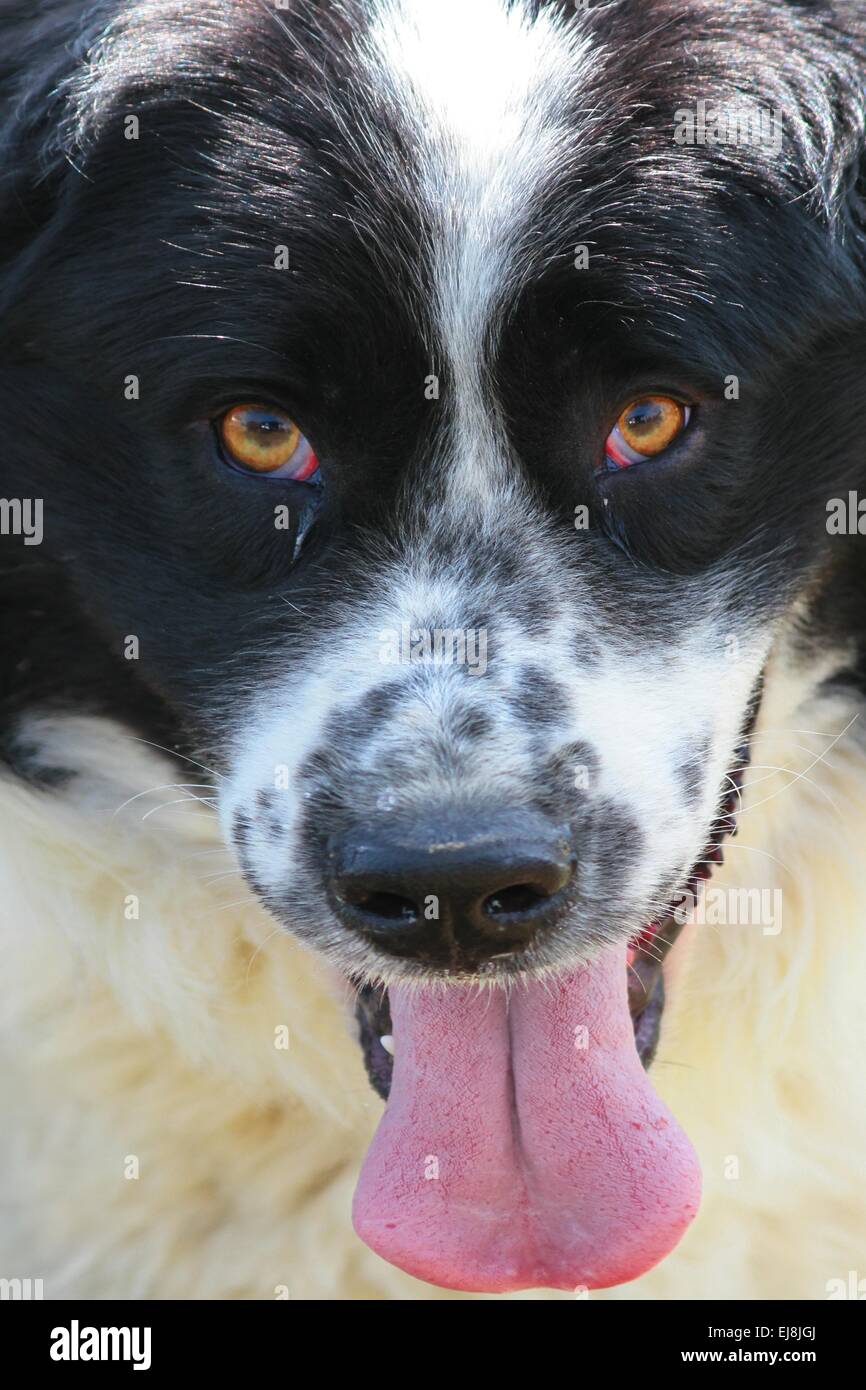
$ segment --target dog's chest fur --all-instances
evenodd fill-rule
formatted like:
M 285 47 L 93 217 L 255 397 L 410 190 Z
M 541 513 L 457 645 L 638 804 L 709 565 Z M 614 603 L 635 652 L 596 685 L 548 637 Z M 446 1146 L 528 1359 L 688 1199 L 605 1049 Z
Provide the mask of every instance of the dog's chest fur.
M 165 785 L 184 775 L 113 725 L 88 720 L 43 721 L 34 730 L 44 754 L 78 769 L 66 786 L 40 792 L 8 778 L 1 787 L 4 959 L 2 1093 L 7 1207 L 1 1265 L 6 1277 L 42 1277 L 46 1296 L 222 1298 L 452 1298 L 385 1265 L 355 1239 L 349 1218 L 352 1189 L 380 1108 L 365 1079 L 344 988 L 265 916 L 234 875 L 207 808 L 192 800 L 150 810 L 185 794 Z M 653 1079 L 698 1147 L 706 1187 L 701 1214 L 679 1249 L 646 1278 L 601 1297 L 822 1297 L 856 1265 L 866 1203 L 860 1178 L 866 1126 L 865 1025 L 858 995 L 866 959 L 861 890 L 852 872 L 866 839 L 866 756 L 853 733 L 829 746 L 859 710 L 839 697 L 807 700 L 782 676 L 768 687 L 740 835 L 712 887 L 782 889 L 781 931 L 737 924 L 688 926 L 670 964 L 667 1015 Z M 123 801 L 150 787 L 162 788 L 115 813 Z

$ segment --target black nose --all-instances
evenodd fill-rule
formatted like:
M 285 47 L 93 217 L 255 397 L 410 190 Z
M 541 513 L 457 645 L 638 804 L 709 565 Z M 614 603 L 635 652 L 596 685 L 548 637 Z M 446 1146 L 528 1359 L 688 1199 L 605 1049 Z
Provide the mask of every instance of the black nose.
M 350 833 L 330 845 L 330 886 L 333 904 L 344 925 L 361 932 L 389 953 L 443 968 L 474 969 L 494 958 L 525 950 L 538 935 L 554 927 L 568 907 L 574 863 L 566 831 L 530 809 L 508 811 L 443 813 Z

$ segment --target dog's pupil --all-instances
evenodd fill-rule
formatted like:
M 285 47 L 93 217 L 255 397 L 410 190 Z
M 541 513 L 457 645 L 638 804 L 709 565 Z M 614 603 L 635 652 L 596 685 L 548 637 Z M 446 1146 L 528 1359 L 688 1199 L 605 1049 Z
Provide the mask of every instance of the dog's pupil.
M 648 403 L 637 407 L 630 414 L 628 420 L 629 427 L 642 432 L 649 432 L 662 421 L 662 409 L 657 405 Z

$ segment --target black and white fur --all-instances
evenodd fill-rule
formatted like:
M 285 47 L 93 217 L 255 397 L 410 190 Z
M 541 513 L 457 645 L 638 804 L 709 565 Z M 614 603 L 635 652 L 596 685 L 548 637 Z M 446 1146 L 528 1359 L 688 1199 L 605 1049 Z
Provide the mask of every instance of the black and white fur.
M 866 365 L 866 214 L 863 201 L 866 35 L 857 2 L 638 0 L 584 7 L 489 0 L 261 3 L 94 0 L 0 3 L 0 351 L 4 430 L 0 496 L 44 499 L 43 544 L 2 537 L 0 736 L 11 820 L 25 799 L 97 818 L 166 783 L 213 806 L 247 885 L 277 923 L 352 978 L 388 983 L 426 968 L 386 958 L 335 919 L 325 885 L 329 836 L 440 804 L 533 806 L 569 824 L 582 866 L 567 928 L 538 947 L 529 968 L 553 970 L 631 936 L 664 908 L 702 854 L 757 698 L 785 710 L 785 727 L 844 737 L 859 768 L 858 715 L 866 689 L 863 536 L 828 534 L 827 501 L 866 488 L 862 419 Z M 211 420 L 235 400 L 274 399 L 296 418 L 322 459 L 322 489 L 239 475 L 217 457 Z M 632 396 L 666 388 L 696 402 L 695 422 L 661 459 L 613 477 L 596 473 L 610 422 Z M 782 115 L 783 149 L 676 145 L 673 113 L 702 101 L 751 100 Z M 483 678 L 451 663 L 382 664 L 382 632 L 411 628 L 485 631 L 488 645 Z M 3 872 L 51 873 L 52 840 L 8 862 Z M 340 1254 L 333 1264 L 348 1293 L 367 1286 Z M 824 700 L 832 721 L 802 726 L 797 711 Z M 142 757 L 155 744 L 172 760 L 145 773 Z M 157 1018 L 142 1002 L 130 1013 L 146 1035 Z M 101 1277 L 85 1259 L 80 1288 L 98 1290 Z M 171 974 L 168 948 L 153 980 Z

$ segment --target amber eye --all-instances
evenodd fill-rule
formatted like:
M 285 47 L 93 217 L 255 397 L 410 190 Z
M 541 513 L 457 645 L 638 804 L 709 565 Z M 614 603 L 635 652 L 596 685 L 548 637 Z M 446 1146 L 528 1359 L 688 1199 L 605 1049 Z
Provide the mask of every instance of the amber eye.
M 687 426 L 691 412 L 689 407 L 670 397 L 658 395 L 652 395 L 636 399 L 621 413 L 606 442 L 605 453 L 608 466 L 615 469 L 624 468 L 662 453 Z
M 257 404 L 242 404 L 232 408 L 223 414 L 218 422 L 218 432 L 224 454 L 229 462 L 248 472 L 286 477 L 292 480 L 305 482 L 313 480 L 319 465 L 314 451 L 293 420 L 279 409 Z

